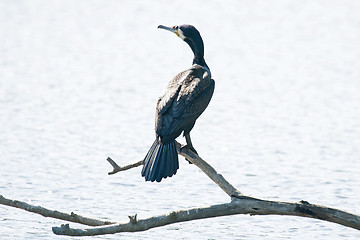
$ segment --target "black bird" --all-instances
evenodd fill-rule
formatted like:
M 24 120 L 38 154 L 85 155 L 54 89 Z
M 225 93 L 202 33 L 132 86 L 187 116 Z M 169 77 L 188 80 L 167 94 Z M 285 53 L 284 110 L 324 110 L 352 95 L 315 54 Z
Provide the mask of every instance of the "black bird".
M 152 146 L 148 152 L 143 162 L 142 176 L 148 181 L 155 181 L 159 182 L 164 178 L 170 177 L 174 175 L 179 167 L 177 150 L 175 140 L 183 131 L 187 144 L 185 147 L 190 149 L 196 153 L 191 143 L 190 132 L 194 126 L 196 120 L 208 106 L 214 91 L 215 82 L 211 77 L 211 72 L 204 59 L 204 45 L 199 32 L 194 26 L 189 25 L 185 25 L 170 27 L 159 25 L 158 28 L 167 30 L 174 33 L 188 44 L 192 50 L 194 54 L 193 64 L 191 68 L 179 73 L 170 81 L 166 90 L 157 102 L 155 125 L 156 138 Z

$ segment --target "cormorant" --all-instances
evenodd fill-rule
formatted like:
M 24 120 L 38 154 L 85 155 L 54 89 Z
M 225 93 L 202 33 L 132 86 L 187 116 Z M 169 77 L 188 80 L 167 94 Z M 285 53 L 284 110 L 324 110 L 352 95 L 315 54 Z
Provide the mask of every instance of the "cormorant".
M 152 146 L 143 161 L 142 175 L 146 181 L 155 181 L 159 182 L 164 178 L 170 177 L 174 175 L 179 167 L 178 158 L 175 139 L 183 132 L 187 143 L 186 147 L 196 152 L 191 143 L 190 133 L 197 119 L 207 107 L 210 101 L 214 91 L 215 82 L 211 77 L 211 72 L 204 59 L 204 45 L 199 32 L 194 26 L 189 25 L 185 25 L 170 27 L 159 25 L 158 28 L 167 30 L 174 33 L 188 44 L 192 50 L 194 54 L 193 64 L 191 68 L 179 73 L 169 82 L 168 86 L 162 96 L 157 100 L 155 126 L 156 138 Z

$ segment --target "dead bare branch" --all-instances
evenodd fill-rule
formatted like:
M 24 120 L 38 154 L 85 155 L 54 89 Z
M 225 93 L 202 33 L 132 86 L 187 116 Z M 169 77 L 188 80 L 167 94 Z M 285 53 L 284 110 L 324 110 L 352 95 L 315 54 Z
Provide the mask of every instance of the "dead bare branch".
M 35 206 L 21 201 L 8 199 L 0 195 L 0 204 L 1 204 L 21 209 L 31 212 L 39 214 L 45 217 L 49 217 L 68 221 L 76 223 L 79 223 L 90 226 L 99 226 L 113 224 L 116 222 L 105 221 L 86 217 L 81 216 L 72 212 L 70 214 L 48 209 L 40 206 Z
M 202 159 L 195 153 L 194 152 L 187 148 L 182 148 L 181 144 L 177 142 L 176 142 L 178 153 L 183 156 L 190 161 L 199 168 L 213 181 L 226 193 L 231 197 L 232 197 L 242 196 L 242 194 L 225 179 L 221 174 L 217 173 L 215 169 Z
M 153 228 L 180 222 L 188 221 L 207 218 L 239 214 L 262 215 L 288 215 L 306 217 L 318 219 L 336 223 L 360 230 L 360 216 L 356 215 L 332 208 L 310 204 L 306 201 L 302 201 L 298 203 L 294 203 L 270 201 L 251 198 L 241 197 L 241 198 L 225 204 L 215 205 L 204 208 L 195 208 L 171 212 L 167 214 L 162 215 L 140 220 L 136 220 L 136 215 L 130 219 L 129 223 L 115 224 L 106 226 L 83 229 L 78 229 L 70 228 L 68 224 L 57 227 L 53 227 L 53 232 L 58 235 L 79 236 L 90 236 L 108 234 L 112 234 L 122 232 L 129 232 L 144 231 Z
M 360 216 L 337 209 L 311 204 L 305 201 L 301 201 L 297 203 L 269 201 L 254 198 L 243 195 L 235 188 L 220 174 L 213 168 L 196 154 L 177 143 L 177 147 L 178 153 L 190 161 L 205 173 L 225 192 L 232 198 L 232 202 L 203 208 L 197 208 L 174 211 L 170 213 L 145 219 L 138 219 L 136 214 L 129 217 L 129 223 L 118 223 L 83 217 L 74 213 L 68 214 L 47 209 L 39 206 L 35 206 L 19 201 L 7 199 L 0 195 L 0 204 L 6 205 L 19 208 L 46 216 L 96 227 L 84 229 L 78 229 L 70 228 L 69 224 L 61 225 L 61 227 L 53 227 L 53 232 L 58 235 L 81 236 L 87 236 L 109 234 L 124 232 L 130 232 L 141 231 L 174 223 L 214 217 L 238 214 L 263 215 L 288 215 L 312 218 L 323 220 L 360 230 Z M 127 170 L 141 165 L 142 161 L 122 167 L 117 164 L 110 158 L 107 159 L 114 169 L 108 174 L 113 174 L 117 172 Z
M 132 168 L 137 167 L 141 165 L 142 165 L 143 160 L 140 161 L 133 164 L 130 164 L 123 167 L 121 167 L 114 161 L 109 157 L 108 156 L 107 160 L 113 167 L 113 171 L 107 173 L 110 175 L 114 174 L 118 172 L 128 170 Z
M 176 142 L 178 154 L 182 155 L 192 163 L 198 167 L 213 181 L 225 192 L 231 197 L 243 196 L 242 194 L 225 179 L 221 174 L 217 173 L 215 169 L 202 159 L 198 155 L 187 148 L 183 148 L 183 147 L 180 143 Z M 114 174 L 120 171 L 124 171 L 138 166 L 142 165 L 142 160 L 133 164 L 128 165 L 121 168 L 115 161 L 108 157 L 107 160 L 113 167 L 113 171 L 107 174 Z

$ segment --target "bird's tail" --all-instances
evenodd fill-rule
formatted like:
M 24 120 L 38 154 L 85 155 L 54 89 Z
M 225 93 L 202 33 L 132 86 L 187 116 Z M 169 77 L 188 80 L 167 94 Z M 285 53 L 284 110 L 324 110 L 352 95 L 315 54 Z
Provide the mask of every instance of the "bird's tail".
M 170 177 L 176 174 L 178 167 L 179 169 L 178 157 L 175 139 L 166 144 L 160 144 L 156 139 L 148 152 L 143 162 L 143 168 L 141 173 L 143 177 L 145 177 L 145 181 L 155 181 L 160 182 L 164 178 Z

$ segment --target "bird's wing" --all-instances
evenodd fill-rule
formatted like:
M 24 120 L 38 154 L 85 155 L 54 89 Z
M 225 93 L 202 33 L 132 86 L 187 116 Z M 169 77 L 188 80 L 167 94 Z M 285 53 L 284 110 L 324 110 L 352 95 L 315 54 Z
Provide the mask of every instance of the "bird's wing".
M 206 108 L 212 96 L 214 88 L 214 82 L 203 68 L 197 67 L 198 68 L 193 68 L 188 71 L 183 72 L 181 78 L 178 78 L 176 88 L 173 80 L 170 84 L 172 87 L 159 99 L 157 109 L 156 130 L 157 134 L 162 136 L 167 135 L 175 135 L 172 137 L 177 137 L 184 129 L 190 126 L 192 127 L 195 121 Z M 165 97 L 169 101 L 164 101 Z
M 178 95 L 179 91 L 181 87 L 181 83 L 186 79 L 190 72 L 190 70 L 186 70 L 176 75 L 172 81 L 170 81 L 167 87 L 164 92 L 158 100 L 156 110 L 157 110 L 157 114 L 163 114 L 168 111 L 169 108 Z
M 214 87 L 214 81 L 208 77 L 204 75 L 205 71 L 196 71 L 189 75 L 183 82 L 180 88 L 176 101 L 174 101 L 172 105 L 171 110 L 173 116 L 181 119 L 190 117 L 194 115 L 198 115 L 197 116 L 203 112 L 207 106 L 211 98 Z

